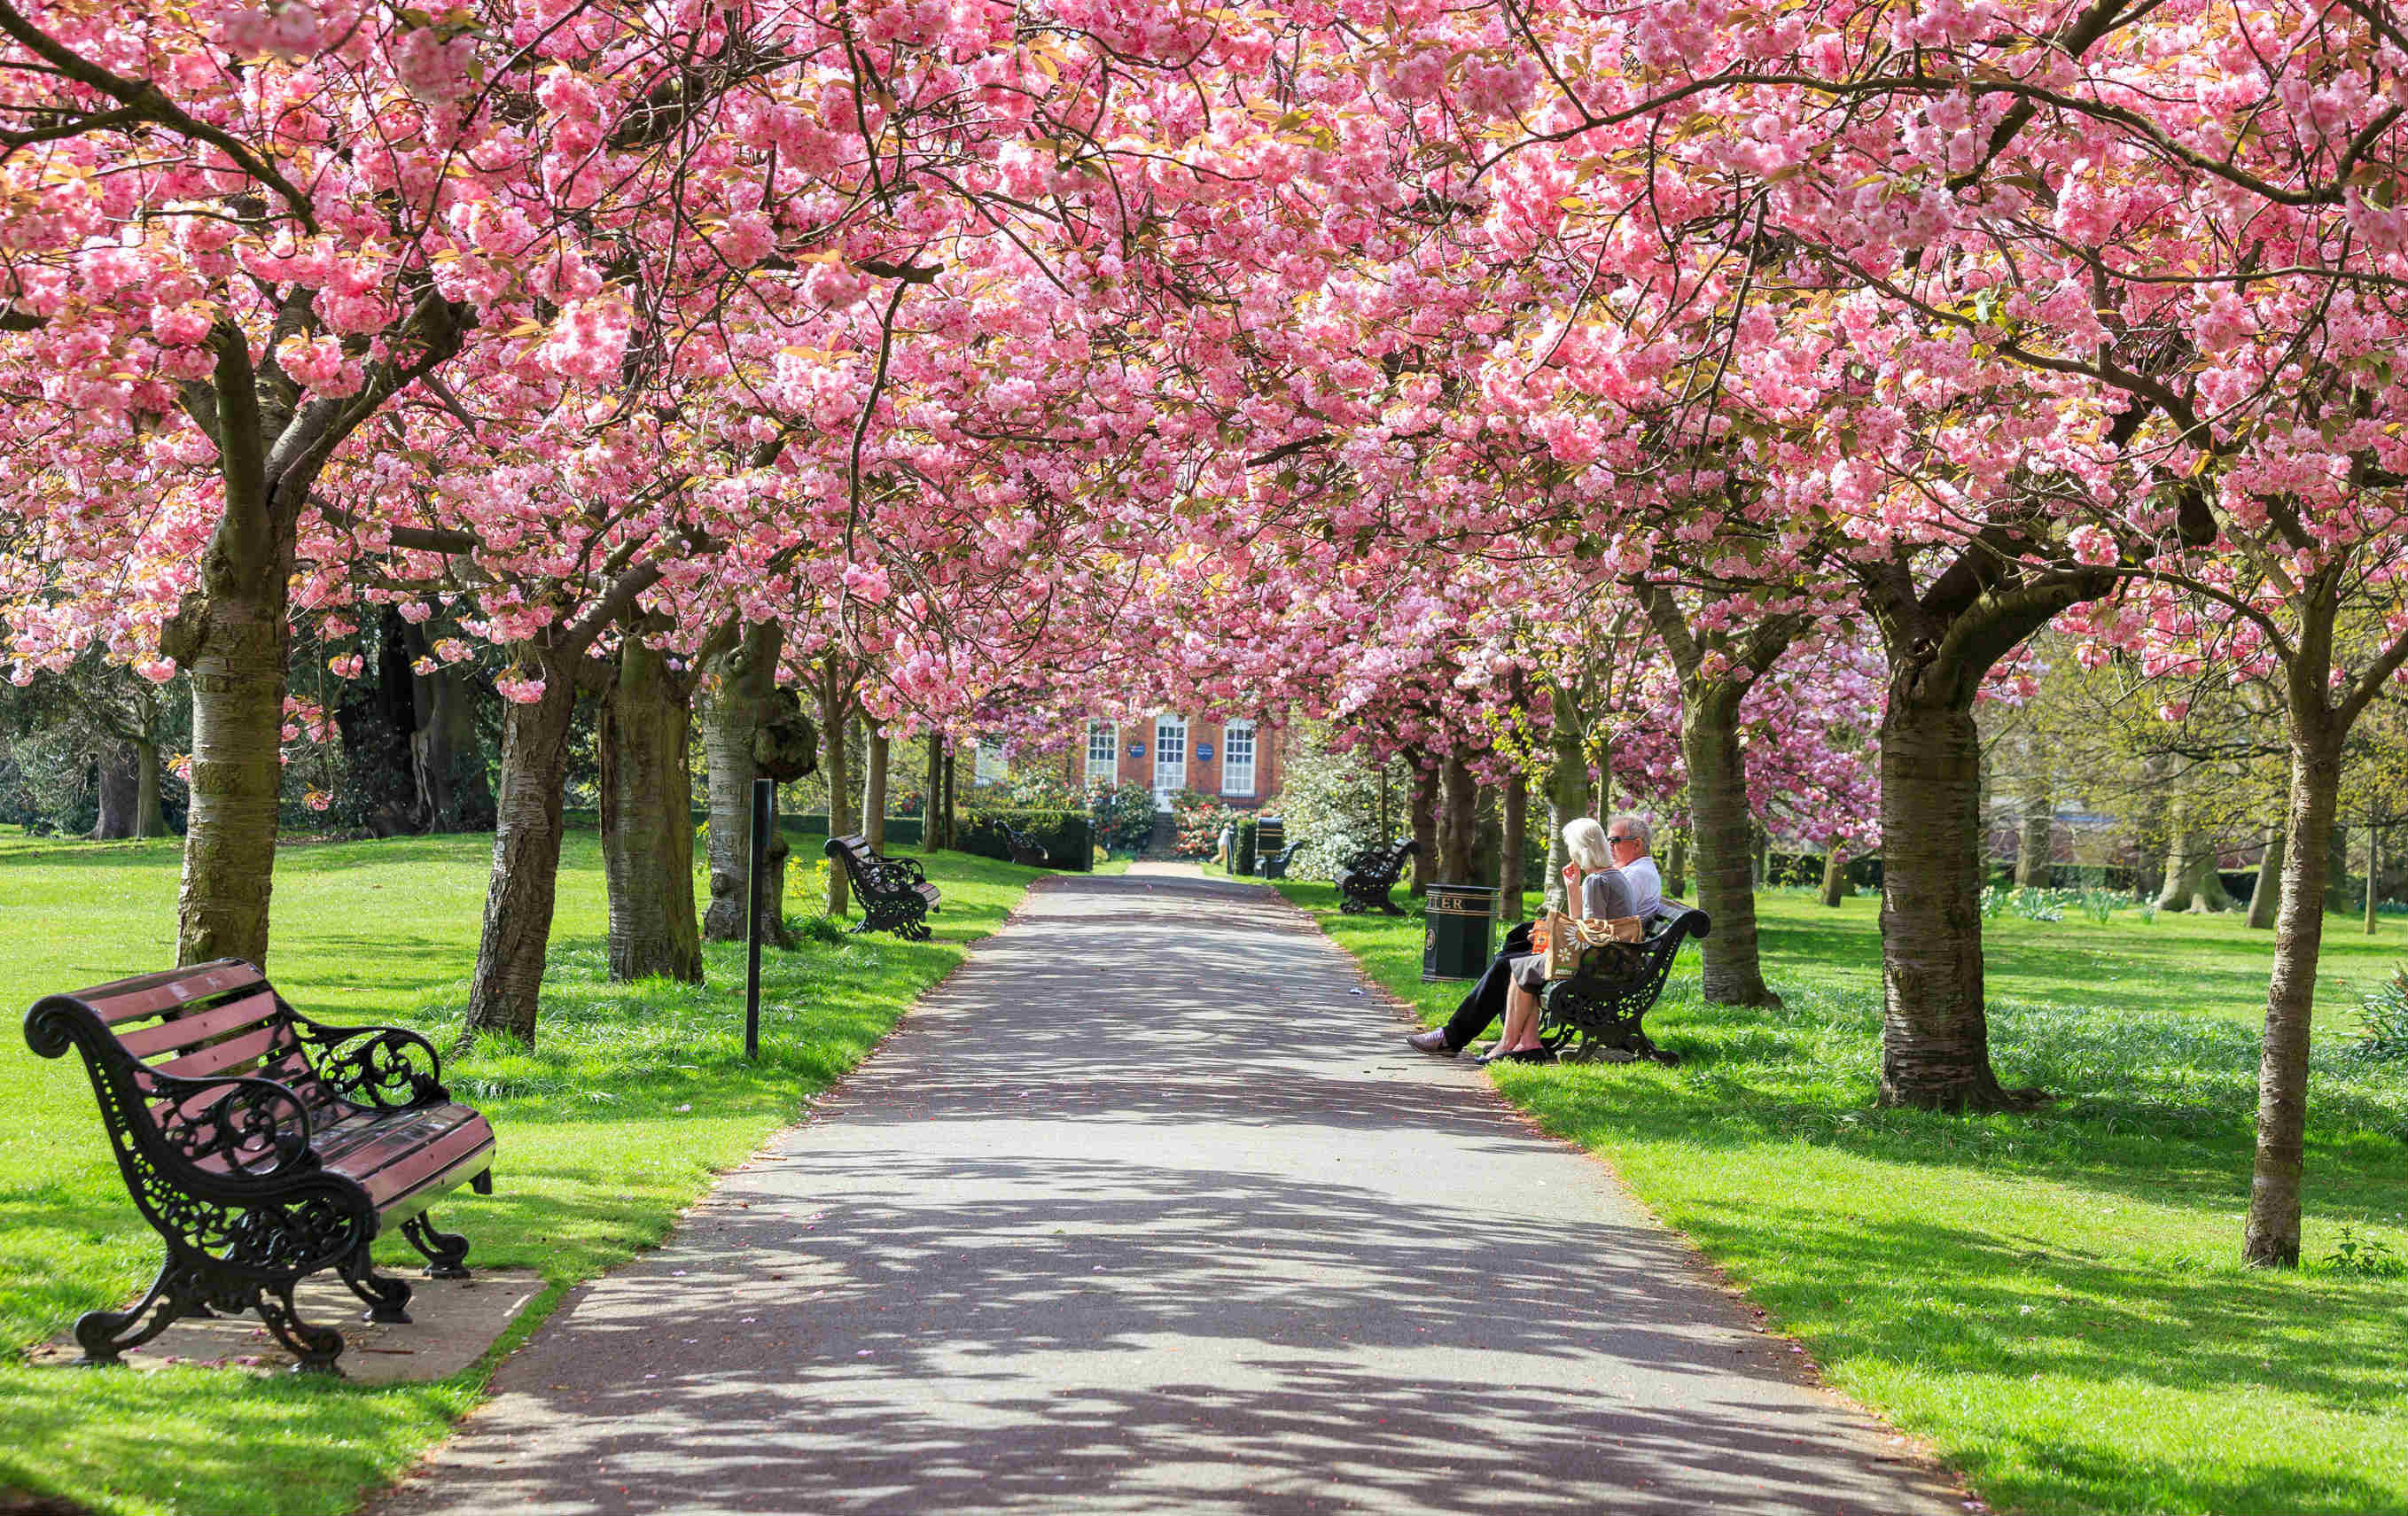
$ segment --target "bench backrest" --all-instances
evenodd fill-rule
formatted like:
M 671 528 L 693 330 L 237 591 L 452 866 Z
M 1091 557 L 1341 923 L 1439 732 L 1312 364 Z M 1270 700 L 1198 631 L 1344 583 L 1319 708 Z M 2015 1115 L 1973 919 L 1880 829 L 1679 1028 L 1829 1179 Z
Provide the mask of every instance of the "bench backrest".
M 25 1034 L 36 1051 L 56 1057 L 71 1044 L 82 1051 L 114 1141 L 150 1150 L 155 1145 L 201 1172 L 257 1177 L 303 1164 L 313 1122 L 334 1119 L 349 1109 L 318 1076 L 301 1042 L 290 1008 L 256 967 L 240 959 L 226 959 L 109 982 L 41 1000 L 28 1012 Z
M 886 867 L 888 861 L 870 848 L 864 834 L 854 834 L 840 837 L 832 837 L 824 849 L 829 856 L 841 860 L 856 892 L 873 895 L 896 894 L 896 881 L 881 877 L 890 872 Z

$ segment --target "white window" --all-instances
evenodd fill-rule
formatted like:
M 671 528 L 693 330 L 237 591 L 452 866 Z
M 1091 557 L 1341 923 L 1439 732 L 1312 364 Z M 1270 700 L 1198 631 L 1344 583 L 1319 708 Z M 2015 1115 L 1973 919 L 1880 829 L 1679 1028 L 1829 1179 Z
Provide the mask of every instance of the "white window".
M 1009 777 L 1008 764 L 1001 749 L 993 743 L 982 740 L 977 743 L 974 765 L 974 779 L 976 783 L 984 784 L 999 783 Z
M 1252 796 L 1255 792 L 1255 727 L 1252 721 L 1230 722 L 1225 728 L 1222 771 L 1222 794 L 1234 796 Z
M 1084 782 L 1091 787 L 1101 784 L 1109 785 L 1117 782 L 1117 722 L 1109 720 L 1099 721 L 1091 720 L 1087 723 L 1087 730 Z
M 1178 791 L 1186 787 L 1187 724 L 1181 715 L 1161 715 L 1154 722 L 1154 791 L 1158 811 L 1168 811 L 1171 808 L 1171 796 Z

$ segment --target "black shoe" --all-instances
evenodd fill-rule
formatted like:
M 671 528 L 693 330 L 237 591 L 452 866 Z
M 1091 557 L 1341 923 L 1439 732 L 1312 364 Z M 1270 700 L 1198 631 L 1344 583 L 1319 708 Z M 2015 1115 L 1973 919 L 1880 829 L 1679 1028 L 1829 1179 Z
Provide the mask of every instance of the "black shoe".
M 1417 1051 L 1434 1056 L 1451 1058 L 1457 1056 L 1457 1050 L 1447 1044 L 1443 1029 L 1435 1028 L 1411 1035 L 1406 1039 L 1409 1045 Z
M 1524 1064 L 1547 1064 L 1555 1062 L 1555 1054 L 1542 1046 L 1498 1054 L 1493 1053 L 1482 1062 L 1507 1062 Z

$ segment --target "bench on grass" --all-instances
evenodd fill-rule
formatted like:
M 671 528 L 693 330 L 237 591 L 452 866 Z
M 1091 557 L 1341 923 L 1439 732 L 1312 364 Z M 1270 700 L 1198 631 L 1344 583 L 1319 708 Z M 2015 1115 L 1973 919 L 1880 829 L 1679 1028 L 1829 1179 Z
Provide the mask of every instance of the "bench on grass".
M 1342 864 L 1334 880 L 1340 894 L 1340 913 L 1355 914 L 1375 908 L 1396 916 L 1405 913 L 1389 899 L 1389 893 L 1399 880 L 1407 860 L 1418 851 L 1417 841 L 1407 836 L 1383 846 L 1376 845 L 1360 851 Z
M 1257 861 L 1261 878 L 1272 880 L 1285 879 L 1296 856 L 1305 845 L 1303 838 L 1288 844 L 1275 854 L 1266 855 Z
M 855 934 L 883 930 L 908 940 L 925 940 L 931 936 L 924 918 L 939 909 L 941 894 L 938 886 L 927 881 L 919 861 L 910 858 L 886 858 L 872 850 L 862 834 L 831 838 L 824 849 L 829 856 L 841 862 L 863 908 L 863 920 L 852 929 Z
M 1607 943 L 1585 950 L 1577 974 L 1549 985 L 1544 994 L 1538 1034 L 1540 1041 L 1559 1058 L 1572 1062 L 1606 1061 L 1628 1064 L 1643 1056 L 1668 1065 L 1678 1062 L 1678 1055 L 1655 1045 L 1641 1028 L 1642 1017 L 1656 1003 L 1684 939 L 1707 937 L 1711 923 L 1707 912 L 1667 899 L 1641 941 Z
M 1025 866 L 1051 867 L 1052 864 L 1049 851 L 1030 835 L 1007 823 L 998 823 L 1012 863 Z
M 165 1239 L 167 1260 L 148 1293 L 127 1311 L 89 1311 L 74 1326 L 84 1364 L 111 1364 L 180 1318 L 254 1309 L 307 1371 L 334 1372 L 345 1344 L 339 1331 L 298 1317 L 292 1291 L 308 1275 L 333 1268 L 380 1322 L 408 1322 L 408 1282 L 375 1272 L 370 1243 L 394 1223 L 430 1264 L 429 1277 L 466 1278 L 465 1238 L 435 1229 L 427 1206 L 462 1183 L 489 1194 L 495 1137 L 483 1115 L 449 1098 L 433 1045 L 400 1027 L 324 1025 L 296 1012 L 249 962 L 224 959 L 44 997 L 28 1010 L 24 1035 L 35 1052 L 52 1059 L 79 1050 L 90 1075 L 107 1133 L 136 1206 Z

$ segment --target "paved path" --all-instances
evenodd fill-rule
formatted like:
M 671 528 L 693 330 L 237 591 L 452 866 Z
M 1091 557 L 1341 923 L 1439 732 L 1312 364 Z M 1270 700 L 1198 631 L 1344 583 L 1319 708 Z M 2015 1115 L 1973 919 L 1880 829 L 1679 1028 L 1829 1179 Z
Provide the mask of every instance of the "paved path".
M 1958 1510 L 1885 1433 L 1798 1379 L 1788 1349 L 1752 1331 L 1593 1161 L 1531 1134 L 1473 1071 L 1403 1050 L 1399 1023 L 1304 919 L 1253 886 L 1070 877 L 1041 890 L 841 1090 L 755 1166 L 731 1176 L 668 1247 L 583 1290 L 496 1377 L 497 1398 L 383 1512 L 853 1511 L 1154 1511 Z

